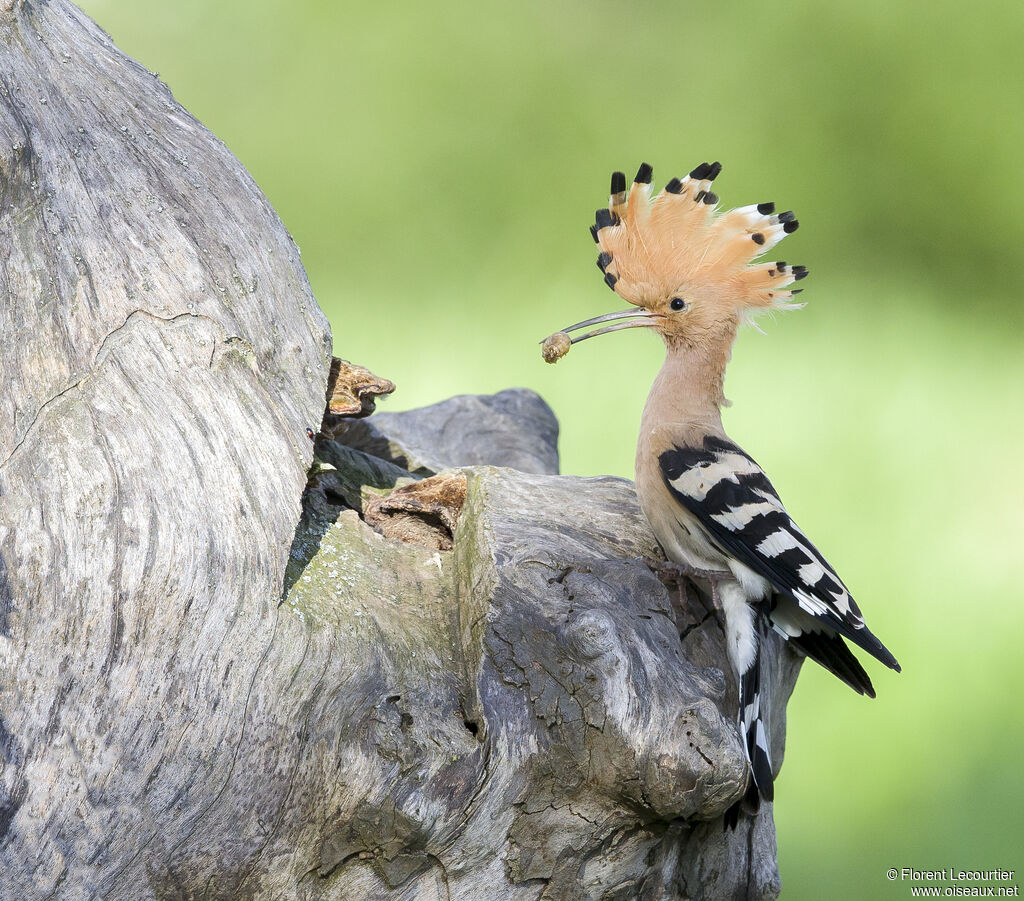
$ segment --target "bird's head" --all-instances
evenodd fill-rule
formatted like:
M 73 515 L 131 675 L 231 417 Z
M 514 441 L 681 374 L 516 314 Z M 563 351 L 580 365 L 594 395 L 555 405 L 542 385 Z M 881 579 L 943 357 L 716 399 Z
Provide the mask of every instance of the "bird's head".
M 657 330 L 670 348 L 684 348 L 719 339 L 730 339 L 741 320 L 762 311 L 793 309 L 803 305 L 791 301 L 799 291 L 788 287 L 808 274 L 805 266 L 791 266 L 784 261 L 753 263 L 799 226 L 792 212 L 775 213 L 774 204 L 764 203 L 738 208 L 719 214 L 712 183 L 723 167 L 718 162 L 700 164 L 685 179 L 672 178 L 657 195 L 652 195 L 652 168 L 644 163 L 628 190 L 624 173 L 613 172 L 608 208 L 599 209 L 591 232 L 600 250 L 597 262 L 609 287 L 636 307 L 579 322 L 545 341 L 544 356 L 552 362 L 569 350 L 569 344 L 624 328 L 647 327 Z M 597 329 L 569 338 L 567 333 L 598 325 Z

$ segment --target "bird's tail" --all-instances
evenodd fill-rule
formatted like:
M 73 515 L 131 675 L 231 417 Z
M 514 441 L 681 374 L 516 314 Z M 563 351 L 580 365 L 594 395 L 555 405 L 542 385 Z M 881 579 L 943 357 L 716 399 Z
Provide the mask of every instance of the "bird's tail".
M 743 798 L 726 811 L 725 821 L 726 827 L 735 828 L 740 811 L 754 816 L 759 809 L 761 800 L 772 801 L 774 794 L 773 782 L 774 778 L 769 746 L 766 719 L 761 710 L 761 665 L 764 634 L 764 617 L 759 612 L 755 614 L 755 649 L 753 658 L 745 671 L 739 674 L 739 724 L 745 752 L 750 768 L 750 780 Z
M 827 634 L 824 630 L 816 631 L 809 630 L 797 636 L 786 636 L 790 643 L 860 694 L 875 698 L 875 693 L 870 678 L 843 640 L 838 634 Z

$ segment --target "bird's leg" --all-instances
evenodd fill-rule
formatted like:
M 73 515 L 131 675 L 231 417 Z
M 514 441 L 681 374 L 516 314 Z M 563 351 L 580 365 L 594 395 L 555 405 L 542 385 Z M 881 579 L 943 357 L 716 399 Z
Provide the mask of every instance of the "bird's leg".
M 723 579 L 731 576 L 731 573 L 728 574 L 716 574 L 715 578 L 710 578 L 709 581 L 711 591 L 710 606 L 698 589 L 697 593 L 698 597 L 705 609 L 714 616 L 724 635 L 726 628 L 722 606 L 719 594 L 719 584 Z
M 686 582 L 698 579 L 703 579 L 709 582 L 711 591 L 710 604 L 699 589 L 695 592 L 699 601 L 709 615 L 713 615 L 723 631 L 725 627 L 721 611 L 721 605 L 718 586 L 720 582 L 733 577 L 731 572 L 724 570 L 712 570 L 674 562 L 657 560 L 644 556 L 644 561 L 662 582 L 672 582 L 679 586 L 683 600 L 688 606 L 689 598 Z
M 643 557 L 644 561 L 655 574 L 664 581 L 678 581 L 683 578 L 699 578 L 714 582 L 733 577 L 731 572 L 724 570 L 712 570 L 669 561 L 658 560 L 648 557 Z

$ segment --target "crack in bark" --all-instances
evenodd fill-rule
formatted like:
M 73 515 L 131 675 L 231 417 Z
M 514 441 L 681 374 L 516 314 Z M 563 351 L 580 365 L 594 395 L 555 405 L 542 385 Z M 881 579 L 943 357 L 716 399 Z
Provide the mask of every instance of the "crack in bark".
M 705 624 L 713 616 L 709 611 L 701 618 L 685 628 L 679 635 L 680 641 L 684 642 L 687 637 L 693 632 Z
M 264 852 L 280 828 L 289 808 L 288 803 L 294 791 L 295 776 L 301 765 L 303 758 L 301 751 L 297 751 L 289 769 L 286 788 L 276 821 L 269 829 L 264 826 L 264 836 L 266 840 L 262 843 L 252 856 L 252 862 L 244 876 L 238 882 L 239 890 L 253 877 Z M 299 734 L 304 735 L 308 728 L 313 706 L 320 700 L 322 687 L 331 664 L 332 654 L 327 654 L 320 673 L 304 704 Z M 254 683 L 258 672 L 254 676 Z
M 239 336 L 225 336 L 225 331 L 217 321 L 204 314 L 186 312 L 167 317 L 163 317 L 143 309 L 136 309 L 129 314 L 121 324 L 109 332 L 100 343 L 87 372 L 72 383 L 42 403 L 37 409 L 21 437 L 4 460 L 0 462 L 0 473 L 4 470 L 29 437 L 49 407 L 96 375 L 97 369 L 102 362 L 101 357 L 105 355 L 109 342 L 117 340 L 117 336 L 138 316 L 144 316 L 156 321 L 171 324 L 182 319 L 193 318 L 208 322 L 220 331 L 220 343 L 241 342 L 253 353 L 252 344 Z M 212 366 L 218 345 L 215 343 L 208 366 Z

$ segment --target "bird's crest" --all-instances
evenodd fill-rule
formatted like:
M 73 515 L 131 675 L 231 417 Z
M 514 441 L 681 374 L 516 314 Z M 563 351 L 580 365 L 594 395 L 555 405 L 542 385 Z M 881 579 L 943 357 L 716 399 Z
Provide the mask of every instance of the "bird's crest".
M 720 309 L 721 313 L 742 315 L 768 309 L 794 309 L 803 305 L 791 301 L 799 291 L 787 287 L 807 275 L 806 266 L 791 266 L 784 261 L 752 263 L 800 225 L 791 211 L 775 213 L 774 203 L 761 203 L 717 213 L 718 198 L 711 185 L 722 169 L 721 163 L 703 163 L 683 178 L 672 178 L 658 194 L 652 195 L 652 168 L 644 162 L 628 190 L 624 173 L 613 172 L 608 208 L 598 210 L 591 232 L 600 249 L 598 263 L 608 285 L 630 303 L 646 307 L 664 298 L 697 294 Z

